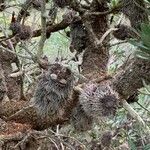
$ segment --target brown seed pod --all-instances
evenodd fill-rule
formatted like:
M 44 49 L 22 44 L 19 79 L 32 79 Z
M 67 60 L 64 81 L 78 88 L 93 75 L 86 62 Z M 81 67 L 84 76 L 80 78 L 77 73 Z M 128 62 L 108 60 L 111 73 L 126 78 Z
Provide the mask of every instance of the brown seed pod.
M 63 8 L 69 5 L 70 1 L 71 0 L 53 0 L 54 4 L 57 4 L 55 5 L 61 8 Z
M 133 30 L 130 29 L 132 28 L 126 25 L 124 25 L 122 24 L 115 27 L 119 29 L 113 32 L 114 37 L 120 40 L 124 40 L 128 38 L 133 38 L 137 36 Z
M 88 35 L 86 30 L 82 22 L 80 17 L 76 16 L 76 18 L 75 16 L 70 26 L 70 36 L 71 40 L 70 49 L 71 52 L 75 52 L 73 51 L 76 50 L 78 54 L 82 52 L 86 47 L 88 42 Z
M 16 38 L 19 38 L 21 40 L 26 40 L 31 38 L 33 33 L 31 27 L 30 26 L 22 25 L 21 27 L 21 31 L 16 34 Z
M 79 99 L 81 105 L 87 115 L 95 118 L 100 117 L 107 117 L 114 116 L 116 112 L 117 106 L 117 95 L 113 90 L 110 85 L 106 83 L 107 84 L 96 84 L 91 83 L 87 84 L 80 96 Z
M 68 69 L 68 68 L 56 63 L 56 64 L 51 65 L 47 72 L 43 74 L 40 78 L 36 88 L 34 96 L 33 103 L 37 109 L 38 113 L 42 116 L 44 117 L 48 116 L 48 117 L 52 116 L 57 115 L 61 112 L 63 113 L 63 108 L 66 103 L 68 103 L 69 96 L 71 93 L 73 89 L 73 84 L 74 78 L 72 73 L 70 69 Z
M 23 25 L 19 24 L 21 23 L 17 21 L 15 17 L 15 12 L 12 13 L 12 18 L 11 23 L 9 29 L 12 30 L 13 35 L 15 36 L 16 40 L 26 40 L 32 37 L 32 33 L 33 33 L 30 26 Z

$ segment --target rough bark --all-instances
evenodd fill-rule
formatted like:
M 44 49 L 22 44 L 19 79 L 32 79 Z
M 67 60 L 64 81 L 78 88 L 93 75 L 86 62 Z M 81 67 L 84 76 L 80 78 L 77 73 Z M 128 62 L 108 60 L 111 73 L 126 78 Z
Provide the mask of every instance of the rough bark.
M 99 40 L 102 36 L 108 29 L 108 22 L 107 17 L 106 15 L 103 15 L 99 16 L 91 16 L 85 19 L 84 21 L 86 22 L 85 25 L 86 27 L 86 24 L 89 24 L 89 28 L 91 27 L 91 30 L 93 30 L 88 32 L 90 37 L 89 37 L 91 41 L 87 47 L 84 53 L 83 58 L 83 62 L 81 66 L 82 68 L 82 72 L 86 77 L 90 79 L 91 78 L 93 79 L 103 75 L 106 74 L 107 70 L 107 65 L 109 57 L 109 52 L 108 48 L 103 46 L 101 47 L 95 47 L 94 43 L 91 42 L 96 42 L 93 40 L 95 40 L 93 36 L 92 38 L 92 34 Z M 94 0 L 91 5 L 91 12 L 103 12 L 107 10 L 108 9 L 106 4 L 107 2 L 105 1 L 100 3 L 96 0 Z M 107 37 L 107 39 L 103 42 L 105 43 L 109 42 Z M 86 30 L 90 30 L 90 29 L 88 29 Z M 91 33 L 92 32 L 94 33 Z
M 150 70 L 150 62 L 146 60 L 143 60 L 138 58 L 134 58 L 131 62 L 126 68 L 126 69 L 117 74 L 113 82 L 113 84 L 117 91 L 123 98 L 127 99 L 131 96 L 137 93 L 137 89 L 143 87 L 142 79 L 149 83 L 150 81 L 150 76 L 149 78 Z M 130 21 L 131 25 L 131 27 L 137 30 L 137 31 L 141 29 L 140 28 L 141 23 L 149 22 L 148 21 L 148 16 L 147 12 L 142 9 L 146 8 L 146 7 L 143 0 L 137 0 L 131 1 L 133 0 L 125 1 L 127 0 L 122 0 L 123 7 L 121 10 L 123 14 L 127 16 Z
M 7 91 L 6 83 L 4 75 L 4 72 L 0 63 L 0 102 L 3 100 L 6 95 Z
M 127 99 L 132 95 L 138 91 L 136 90 L 144 86 L 142 80 L 146 81 L 144 82 L 150 83 L 150 61 L 144 60 L 137 58 L 136 58 L 132 60 L 132 63 L 128 64 L 130 65 L 126 67 L 126 69 L 117 74 L 113 82 L 113 85 L 119 94 L 125 99 Z
M 13 99 L 18 100 L 20 99 L 21 91 L 21 79 L 19 78 L 12 78 L 8 76 L 12 73 L 12 70 L 13 72 L 12 63 L 16 61 L 16 59 L 17 59 L 15 55 L 8 52 L 4 51 L 0 49 L 0 54 L 1 52 L 0 59 L 0 63 L 4 72 L 5 79 L 6 83 L 7 91 L 8 89 L 7 95 L 9 99 Z

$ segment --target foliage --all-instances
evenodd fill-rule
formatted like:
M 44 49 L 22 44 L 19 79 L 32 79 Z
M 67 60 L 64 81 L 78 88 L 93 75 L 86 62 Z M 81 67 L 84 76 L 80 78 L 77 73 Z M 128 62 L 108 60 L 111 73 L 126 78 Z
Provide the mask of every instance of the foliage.
M 140 41 L 134 40 L 130 40 L 129 42 L 135 46 L 139 48 L 138 49 L 136 53 L 138 57 L 141 57 L 139 58 L 150 60 L 150 41 L 149 43 L 150 39 L 150 24 L 144 24 L 144 22 L 141 26 L 140 37 Z
M 138 145 L 141 141 L 143 150 L 150 150 L 150 144 L 147 143 L 147 137 L 145 132 L 141 129 L 136 121 L 121 107 L 117 112 L 116 117 L 109 119 L 105 119 L 103 118 L 94 124 L 92 130 L 85 133 L 79 133 L 74 130 L 71 125 L 63 127 L 59 130 L 59 133 L 64 135 L 73 137 L 78 140 L 89 149 L 93 141 L 99 141 L 103 133 L 107 130 L 111 131 L 115 134 L 112 141 L 111 149 L 118 149 L 122 144 L 127 143 L 127 144 L 131 150 L 137 150 Z M 111 47 L 110 53 L 111 57 L 110 63 L 108 65 L 110 75 L 111 74 L 115 74 L 123 63 L 128 60 L 128 56 L 133 57 L 134 50 L 138 48 L 136 51 L 136 56 L 140 58 L 145 59 L 150 61 L 150 24 L 143 23 L 141 26 L 141 31 L 139 31 L 140 39 L 129 40 L 125 43 L 120 46 L 116 45 Z M 67 37 L 65 30 L 53 33 L 52 33 L 49 39 L 45 42 L 44 49 L 44 54 L 49 57 L 50 62 L 55 62 L 56 58 L 68 60 L 71 59 L 74 54 L 70 53 L 69 48 L 70 42 L 70 38 Z M 150 126 L 150 119 L 149 121 L 150 115 L 149 111 L 150 109 L 150 86 L 143 81 L 144 88 L 138 90 L 139 94 L 138 99 L 139 99 L 138 103 L 132 104 L 133 108 L 140 114 L 148 126 Z M 10 16 L 12 12 L 11 8 L 0 14 L 0 22 L 8 35 L 10 34 L 9 27 L 10 20 Z M 35 38 L 30 41 L 27 45 L 29 50 L 34 54 L 36 53 L 37 45 L 40 38 Z M 26 75 L 24 79 L 24 88 L 31 84 L 31 82 L 35 80 L 35 76 L 31 73 Z M 35 10 L 31 10 L 31 15 L 32 17 L 28 20 L 28 24 L 32 24 L 32 20 L 39 18 L 39 12 Z M 23 58 L 20 58 L 21 66 L 22 68 L 28 66 L 29 64 L 33 65 L 33 61 L 27 60 Z M 29 55 L 20 45 L 23 43 L 19 43 L 16 50 L 17 54 L 25 55 Z M 115 9 L 118 5 L 118 0 L 112 0 L 110 6 Z M 59 10 L 59 18 L 55 19 L 55 23 L 59 22 L 59 21 L 64 10 Z M 19 4 L 24 2 L 20 0 L 16 0 L 12 3 Z M 35 23 L 37 28 L 40 26 L 40 19 Z M 116 18 L 121 15 L 115 14 L 115 23 L 120 19 Z M 74 67 L 76 63 L 71 61 L 74 71 L 78 67 Z M 111 43 L 112 44 L 120 41 L 117 41 L 112 38 Z M 150 4 L 150 0 L 146 0 L 149 2 Z M 3 36 L 2 32 L 0 36 Z

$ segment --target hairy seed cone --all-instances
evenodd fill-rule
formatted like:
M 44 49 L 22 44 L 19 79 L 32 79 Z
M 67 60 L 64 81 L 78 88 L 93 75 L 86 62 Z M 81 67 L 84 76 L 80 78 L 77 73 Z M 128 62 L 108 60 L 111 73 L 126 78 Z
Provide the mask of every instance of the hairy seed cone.
M 33 33 L 30 26 L 22 26 L 22 28 L 21 32 L 18 33 L 17 36 L 18 37 L 22 40 L 26 40 L 31 38 L 32 37 L 32 33 Z
M 48 117 L 56 115 L 63 113 L 64 110 L 63 109 L 66 104 L 67 103 L 68 103 L 69 96 L 70 96 L 73 89 L 73 84 L 74 78 L 71 72 L 68 75 L 67 72 L 62 72 L 60 73 L 61 77 L 59 75 L 59 78 L 63 77 L 65 78 L 66 76 L 66 81 L 68 81 L 62 87 L 62 84 L 51 78 L 54 77 L 51 75 L 55 73 L 54 71 L 60 70 L 64 70 L 62 68 L 62 66 L 57 66 L 55 63 L 47 72 L 40 77 L 39 82 L 36 89 L 33 101 L 32 101 L 35 106 L 37 109 L 39 114 L 44 117 L 48 116 Z M 57 67 L 53 70 L 52 67 Z M 62 81 L 64 80 L 59 80 Z
M 131 29 L 131 27 L 130 27 L 122 24 L 115 27 L 119 29 L 113 32 L 114 37 L 120 40 L 125 40 L 127 38 L 132 38 L 136 37 L 136 35 Z
M 70 39 L 71 37 L 70 51 L 73 52 L 75 50 L 80 53 L 86 48 L 88 41 L 87 31 L 86 31 L 84 26 L 82 22 L 79 17 L 75 17 L 73 21 L 70 26 Z
M 80 103 L 82 106 L 86 114 L 89 116 L 97 118 L 98 117 L 109 117 L 115 115 L 117 107 L 117 95 L 112 89 L 109 84 L 101 84 L 99 85 L 90 83 L 90 84 L 87 85 L 82 93 L 79 98 Z
M 71 0 L 53 0 L 53 1 L 58 7 L 63 8 L 69 5 L 70 1 Z

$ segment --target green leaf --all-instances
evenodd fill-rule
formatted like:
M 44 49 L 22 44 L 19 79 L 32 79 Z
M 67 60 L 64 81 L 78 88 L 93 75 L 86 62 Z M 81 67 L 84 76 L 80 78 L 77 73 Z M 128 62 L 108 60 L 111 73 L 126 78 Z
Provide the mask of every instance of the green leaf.
M 148 145 L 144 146 L 143 150 L 150 150 L 150 144 L 146 144 Z
M 141 26 L 141 39 L 144 45 L 146 45 L 149 49 L 150 47 L 150 25 L 148 24 L 144 24 L 144 22 Z
M 145 33 L 150 32 L 150 24 L 142 23 L 141 26 L 141 31 Z
M 141 49 L 149 53 L 150 53 L 150 48 L 149 48 L 144 45 L 143 45 L 142 41 L 138 41 L 138 42 L 134 40 L 129 40 L 129 43 L 140 48 Z
M 149 60 L 150 62 L 150 55 L 145 53 L 141 51 L 137 51 L 136 54 L 136 56 L 142 59 Z
M 132 139 L 129 138 L 128 140 L 128 144 L 129 144 L 131 150 L 137 150 L 136 146 Z

